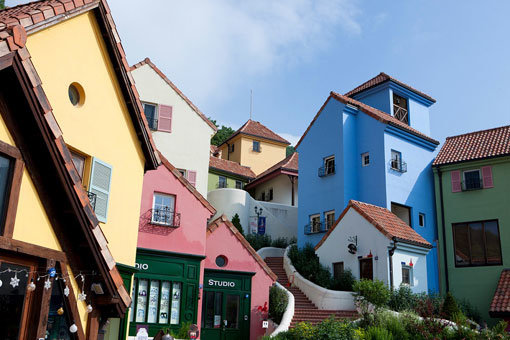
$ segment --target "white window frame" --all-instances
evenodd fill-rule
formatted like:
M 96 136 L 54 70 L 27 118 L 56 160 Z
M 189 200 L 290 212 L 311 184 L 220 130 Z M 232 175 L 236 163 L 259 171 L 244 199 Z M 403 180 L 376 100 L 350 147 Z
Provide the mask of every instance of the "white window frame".
M 326 211 L 324 214 L 324 221 L 325 225 L 324 228 L 325 230 L 329 230 L 330 226 L 331 228 L 335 222 L 335 210 L 329 210 L 331 211 Z M 333 218 L 331 226 L 328 225 L 328 219 L 327 219 L 329 215 L 333 215 Z
M 237 180 L 236 179 L 235 184 L 236 189 L 243 189 L 243 182 L 239 180 Z M 240 184 L 239 188 L 238 185 L 238 184 Z
M 150 130 L 155 131 L 159 130 L 158 129 L 159 117 L 159 105 L 155 103 L 147 102 L 143 102 L 142 100 L 142 106 L 144 110 L 144 116 L 145 114 L 145 107 L 146 105 L 150 105 L 155 107 L 155 116 L 153 119 L 155 120 L 156 126 L 154 127 L 149 125 Z
M 227 188 L 228 186 L 228 180 L 226 176 L 221 176 L 220 174 L 218 177 L 218 188 Z M 221 186 L 221 180 L 219 179 L 224 178 L 225 180 L 225 185 L 223 186 Z
M 419 213 L 418 220 L 418 225 L 421 227 L 425 227 L 426 223 L 426 217 L 424 213 Z M 423 222 L 421 225 L 420 221 L 422 218 Z
M 361 162 L 363 167 L 370 165 L 370 156 L 369 152 L 366 152 L 361 154 Z M 368 160 L 368 162 L 365 162 L 366 157 Z
M 174 224 L 175 215 L 176 195 L 165 193 L 158 192 L 154 192 L 153 195 L 152 211 L 151 218 L 151 224 L 166 225 L 170 226 Z M 173 207 L 168 207 L 170 212 L 172 213 L 171 220 L 167 223 L 163 222 L 154 220 L 154 210 L 157 208 L 155 207 L 156 201 L 156 196 L 173 197 Z
M 324 158 L 324 173 L 326 176 L 335 174 L 336 173 L 336 169 L 335 156 L 333 156 L 335 155 Z M 333 161 L 333 172 L 328 172 L 328 169 L 330 169 L 329 165 L 328 167 L 328 162 L 331 161 Z
M 321 214 L 314 214 L 309 216 L 310 222 L 310 231 L 311 233 L 315 233 L 320 232 L 320 226 L 321 218 L 320 220 Z M 317 218 L 319 223 L 318 226 L 318 230 L 316 230 L 314 226 L 315 226 L 314 222 L 313 222 L 315 218 Z
M 185 169 L 177 169 L 181 174 L 184 178 L 187 178 L 187 170 Z
M 413 286 L 414 281 L 413 274 L 413 267 L 406 265 L 402 264 L 401 267 L 401 276 L 402 274 L 401 280 L 401 284 L 411 286 Z M 409 283 L 404 282 L 404 276 L 403 274 L 404 270 L 408 270 L 409 272 Z
M 483 179 L 481 169 L 470 169 L 472 170 L 468 170 L 462 171 L 462 184 L 461 188 L 464 190 L 476 190 L 476 188 L 472 189 L 468 189 L 466 185 L 466 179 L 465 175 L 466 173 L 477 172 L 478 174 L 480 184 L 480 188 L 477 189 L 483 189 Z

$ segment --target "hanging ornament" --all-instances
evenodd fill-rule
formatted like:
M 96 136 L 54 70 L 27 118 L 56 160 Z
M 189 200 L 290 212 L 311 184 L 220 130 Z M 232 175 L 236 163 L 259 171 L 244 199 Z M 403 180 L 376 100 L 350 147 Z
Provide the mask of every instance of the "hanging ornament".
M 81 301 L 85 301 L 87 295 L 86 295 L 84 291 L 82 291 L 82 292 L 78 294 L 78 300 Z
M 76 333 L 78 329 L 75 323 L 74 323 L 70 326 L 69 331 L 72 333 Z
M 86 307 L 86 311 L 87 313 L 91 313 L 93 310 L 93 308 L 89 303 Z
M 64 289 L 64 294 L 67 298 L 69 296 L 70 292 L 69 288 L 66 284 L 66 287 Z
M 55 277 L 56 273 L 56 269 L 53 267 L 48 269 L 48 273 L 51 278 Z
M 10 285 L 14 288 L 18 286 L 19 284 L 20 279 L 17 278 L 17 273 L 15 273 L 15 275 L 10 281 Z
M 57 310 L 57 314 L 59 315 L 63 315 L 64 314 L 64 310 L 63 307 L 61 307 Z
M 51 288 L 51 282 L 48 277 L 44 283 L 44 288 L 47 290 Z
M 27 286 L 27 290 L 30 291 L 30 292 L 35 290 L 36 288 L 36 286 L 32 279 L 30 283 Z

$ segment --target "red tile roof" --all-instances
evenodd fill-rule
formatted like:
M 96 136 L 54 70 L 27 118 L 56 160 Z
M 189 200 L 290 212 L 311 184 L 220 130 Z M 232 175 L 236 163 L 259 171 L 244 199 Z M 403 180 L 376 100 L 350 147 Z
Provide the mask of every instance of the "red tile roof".
M 357 94 L 366 90 L 374 87 L 387 81 L 392 81 L 425 98 L 433 102 L 437 102 L 433 98 L 426 94 L 422 92 L 417 90 L 410 86 L 382 72 L 380 74 L 362 84 L 354 89 L 350 91 L 345 94 L 346 96 L 351 97 Z
M 252 255 L 255 260 L 271 278 L 274 281 L 276 281 L 277 277 L 265 262 L 244 237 L 225 215 L 221 215 L 213 221 L 208 224 L 207 229 L 207 236 L 213 233 L 221 224 L 225 224 L 228 228 L 242 244 L 248 252 Z
M 434 166 L 474 160 L 502 156 L 510 155 L 510 125 L 501 127 L 469 133 L 451 137 L 447 137 L 445 142 L 433 163 Z
M 135 65 L 131 66 L 130 70 L 132 71 L 137 69 L 144 65 L 148 65 L 180 96 L 199 116 L 203 120 L 215 131 L 217 131 L 217 127 L 200 111 L 196 105 L 194 105 L 188 97 L 184 95 L 182 91 L 172 82 L 167 78 L 165 74 L 154 65 L 149 58 L 145 58 L 145 59 Z
M 296 145 L 296 149 L 304 138 L 316 120 L 320 115 L 322 111 L 330 99 L 333 98 L 343 103 L 344 104 L 348 104 L 357 108 L 362 112 L 379 121 L 386 124 L 391 125 L 410 133 L 434 144 L 438 145 L 440 143 L 436 140 L 431 138 L 417 130 L 402 122 L 389 114 L 379 110 L 361 102 L 346 96 L 331 91 L 330 95 L 313 119 Z
M 260 174 L 252 181 L 247 185 L 246 185 L 245 189 L 251 188 L 255 186 L 265 179 L 265 178 L 278 171 L 283 171 L 293 173 L 295 173 L 296 178 L 298 175 L 298 154 L 299 153 L 295 152 L 291 155 L 290 155 L 283 160 L 277 163 Z
M 250 119 L 225 141 L 220 145 L 220 146 L 226 143 L 237 135 L 241 134 L 258 137 L 273 141 L 290 145 L 290 142 L 280 136 L 272 131 L 261 123 Z
M 218 147 L 214 145 L 210 145 L 210 154 L 213 156 L 217 156 L 219 151 Z
M 489 313 L 492 317 L 497 317 L 510 316 L 510 269 L 503 269 L 501 273 L 499 281 L 495 292 L 490 306 Z
M 209 168 L 215 169 L 227 172 L 236 175 L 244 177 L 249 180 L 256 177 L 255 173 L 249 167 L 240 165 L 239 163 L 227 160 L 212 156 L 210 156 Z
M 389 210 L 381 207 L 366 203 L 353 200 L 351 200 L 340 216 L 324 236 L 320 242 L 316 245 L 315 249 L 319 248 L 333 231 L 346 213 L 351 207 L 357 211 L 362 216 L 373 225 L 390 240 L 396 238 L 398 242 L 414 244 L 428 248 L 432 248 L 432 245 L 427 241 L 408 225 Z

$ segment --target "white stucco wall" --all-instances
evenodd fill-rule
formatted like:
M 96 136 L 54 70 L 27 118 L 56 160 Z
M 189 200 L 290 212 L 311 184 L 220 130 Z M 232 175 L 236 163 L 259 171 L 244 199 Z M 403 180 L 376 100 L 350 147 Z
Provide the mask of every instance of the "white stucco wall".
M 290 205 L 291 205 L 292 201 L 291 197 L 292 193 L 292 185 L 288 175 L 281 174 L 267 181 L 262 183 L 256 187 L 254 191 L 255 199 L 260 199 L 261 193 L 266 191 L 266 198 L 270 188 L 273 188 L 273 200 L 269 202 Z M 298 180 L 296 179 L 294 186 L 294 190 L 295 206 L 298 206 Z
M 413 246 L 401 243 L 397 243 L 397 248 L 392 258 L 393 262 L 393 270 L 394 286 L 396 287 L 400 286 L 402 279 L 402 261 L 408 266 L 412 259 L 413 266 L 412 269 L 412 282 L 410 286 L 411 290 L 416 293 L 424 292 L 428 292 L 427 275 L 427 265 L 426 256 L 427 250 L 419 247 L 413 247 Z
M 197 171 L 196 188 L 203 196 L 207 197 L 207 187 L 210 149 L 210 139 L 214 133 L 213 129 L 192 109 L 180 95 L 176 92 L 148 65 L 144 65 L 132 71 L 141 101 L 156 104 L 168 105 L 173 107 L 172 118 L 172 129 L 171 133 L 160 131 L 151 131 L 157 147 L 160 151 L 176 168 Z
M 211 190 L 207 195 L 207 199 L 215 208 L 217 212 L 213 219 L 220 215 L 224 214 L 230 219 L 237 213 L 240 218 L 241 224 L 246 235 L 249 231 L 250 216 L 255 216 L 255 207 L 264 209 L 262 215 L 266 217 L 266 234 L 270 235 L 273 239 L 280 237 L 284 237 L 288 238 L 297 237 L 297 207 L 254 200 L 246 191 L 238 189 L 228 188 Z

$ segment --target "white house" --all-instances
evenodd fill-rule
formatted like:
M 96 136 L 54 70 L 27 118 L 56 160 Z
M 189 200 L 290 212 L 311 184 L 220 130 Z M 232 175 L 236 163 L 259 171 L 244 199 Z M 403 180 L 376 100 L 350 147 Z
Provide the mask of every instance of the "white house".
M 393 287 L 398 287 L 402 284 L 409 285 L 413 292 L 427 292 L 427 269 L 426 256 L 432 247 L 423 237 L 387 209 L 358 201 L 351 200 L 340 216 L 315 248 L 317 254 L 322 265 L 328 266 L 335 277 L 345 269 L 349 268 L 357 279 L 378 279 Z
M 210 140 L 217 130 L 216 126 L 151 62 L 149 58 L 147 58 L 131 67 L 131 73 L 135 81 L 139 94 L 152 135 L 158 149 L 188 180 L 205 197 L 207 192 L 210 146 Z

